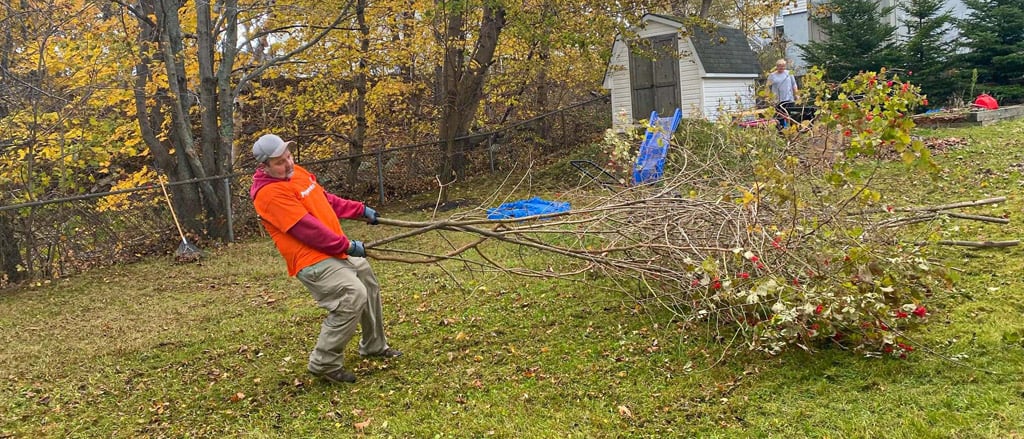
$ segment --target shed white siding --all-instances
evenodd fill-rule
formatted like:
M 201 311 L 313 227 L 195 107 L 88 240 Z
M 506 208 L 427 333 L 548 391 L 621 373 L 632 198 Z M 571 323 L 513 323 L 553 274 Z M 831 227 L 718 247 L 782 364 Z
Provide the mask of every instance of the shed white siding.
M 682 29 L 680 25 L 671 23 L 667 21 L 655 17 L 645 21 L 645 26 L 638 31 L 637 35 L 640 39 L 675 33 L 679 33 Z
M 632 123 L 630 115 L 632 114 L 631 89 L 629 70 L 629 57 L 627 45 L 618 38 L 614 43 L 610 62 L 604 86 L 610 90 L 610 98 L 612 113 L 612 128 L 617 131 L 621 131 Z
M 680 105 L 683 118 L 693 118 L 702 116 L 701 110 L 704 97 L 704 93 L 701 83 L 701 70 L 695 50 L 689 38 L 684 38 L 679 43 L 680 52 L 679 67 L 679 76 L 681 95 Z
M 703 80 L 704 97 L 703 114 L 710 120 L 716 120 L 722 112 L 730 112 L 749 109 L 755 107 L 754 92 L 754 78 L 716 78 L 710 77 Z

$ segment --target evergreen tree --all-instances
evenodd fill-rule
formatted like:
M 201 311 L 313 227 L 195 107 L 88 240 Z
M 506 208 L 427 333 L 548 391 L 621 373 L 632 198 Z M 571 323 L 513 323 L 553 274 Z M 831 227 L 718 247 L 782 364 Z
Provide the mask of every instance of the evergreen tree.
M 928 96 L 932 103 L 944 102 L 954 93 L 958 83 L 954 70 L 950 68 L 949 62 L 953 55 L 954 49 L 948 37 L 953 19 L 948 11 L 943 10 L 944 0 L 911 0 L 900 7 L 905 17 L 902 22 L 909 32 L 903 42 L 902 65 L 908 71 L 914 73 L 910 79 L 921 86 L 923 92 Z
M 966 75 L 974 68 L 978 70 L 978 81 L 984 89 L 1006 100 L 1019 101 L 1024 99 L 1024 0 L 964 0 L 964 4 L 971 10 L 970 14 L 964 19 L 958 21 L 958 26 L 963 39 L 963 47 L 969 50 L 961 56 L 961 66 Z
M 812 21 L 820 27 L 829 37 L 824 41 L 813 41 L 807 44 L 798 46 L 804 53 L 804 60 L 808 63 L 825 69 L 828 79 L 841 80 L 864 70 L 876 70 L 885 66 L 891 66 L 895 61 L 895 26 L 881 22 L 880 17 L 886 16 L 893 11 L 893 7 L 880 8 L 877 0 L 833 0 L 823 7 L 829 14 L 812 16 Z

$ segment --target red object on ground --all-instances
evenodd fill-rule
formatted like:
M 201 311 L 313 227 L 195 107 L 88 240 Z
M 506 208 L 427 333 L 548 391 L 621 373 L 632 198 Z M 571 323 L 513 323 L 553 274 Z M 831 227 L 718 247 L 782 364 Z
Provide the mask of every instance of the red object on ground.
M 991 96 L 987 94 L 983 93 L 977 97 L 974 103 L 975 107 L 983 108 L 991 110 L 994 110 L 999 108 L 997 101 Z
M 738 123 L 738 126 L 745 128 L 760 127 L 768 126 L 774 121 L 766 119 L 753 119 L 751 120 L 745 120 Z

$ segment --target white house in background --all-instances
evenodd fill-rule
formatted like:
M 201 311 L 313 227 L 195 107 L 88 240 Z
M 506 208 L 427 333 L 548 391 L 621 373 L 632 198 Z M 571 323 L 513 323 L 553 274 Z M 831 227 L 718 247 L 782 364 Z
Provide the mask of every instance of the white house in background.
M 721 112 L 754 107 L 754 83 L 761 72 L 756 55 L 751 48 L 745 35 L 738 29 L 720 26 L 714 30 L 690 29 L 682 36 L 683 26 L 682 19 L 666 15 L 648 14 L 642 17 L 642 25 L 635 29 L 637 36 L 632 49 L 620 36 L 616 38 L 603 85 L 610 93 L 613 118 L 613 128 L 618 129 L 650 116 L 652 109 L 662 115 L 670 115 L 675 108 L 681 108 L 684 117 L 716 119 Z
M 774 33 L 776 37 L 783 37 L 788 42 L 786 58 L 791 61 L 791 68 L 796 71 L 802 73 L 809 67 L 803 58 L 803 52 L 798 46 L 813 41 L 821 41 L 826 40 L 827 36 L 819 26 L 812 21 L 809 9 L 827 3 L 827 0 L 796 0 L 796 2 L 785 6 L 775 20 Z M 891 13 L 884 17 L 884 22 L 892 25 L 897 26 L 896 38 L 901 40 L 908 35 L 908 29 L 901 25 L 905 14 L 900 10 L 899 5 L 906 4 L 908 0 L 879 0 L 879 6 L 880 10 L 895 5 L 896 7 Z M 945 0 L 943 9 L 947 11 L 955 18 L 965 18 L 968 13 L 967 7 L 959 0 Z M 956 30 L 952 29 L 947 35 L 947 39 L 951 40 L 957 38 Z

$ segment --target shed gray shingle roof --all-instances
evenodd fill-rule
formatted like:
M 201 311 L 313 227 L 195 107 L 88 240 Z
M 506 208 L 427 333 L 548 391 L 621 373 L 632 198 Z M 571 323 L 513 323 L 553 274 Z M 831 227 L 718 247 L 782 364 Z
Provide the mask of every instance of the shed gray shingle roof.
M 689 36 L 706 73 L 735 74 L 761 74 L 761 69 L 755 53 L 750 47 L 746 36 L 738 29 L 719 25 L 707 30 L 695 25 L 689 31 Z M 651 15 L 683 24 L 682 19 L 668 15 L 650 14 Z

